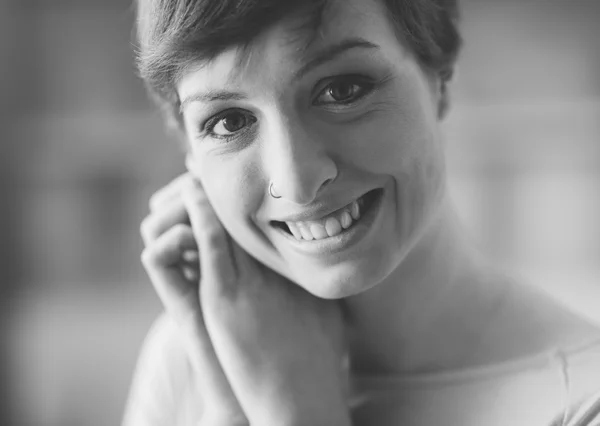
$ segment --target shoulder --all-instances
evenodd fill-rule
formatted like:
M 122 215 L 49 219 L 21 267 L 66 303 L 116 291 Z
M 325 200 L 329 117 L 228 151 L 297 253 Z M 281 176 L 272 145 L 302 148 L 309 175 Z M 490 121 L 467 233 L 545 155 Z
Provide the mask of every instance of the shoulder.
M 506 359 L 517 358 L 559 350 L 566 350 L 570 348 L 579 347 L 593 341 L 600 340 L 600 327 L 573 311 L 541 288 L 527 283 L 519 283 L 509 278 L 502 277 L 492 285 L 502 289 L 495 311 L 490 314 L 486 336 L 482 340 L 494 354 L 502 356 Z
M 577 400 L 593 397 L 597 400 L 598 408 L 600 413 L 600 336 L 594 339 L 564 352 L 565 363 L 564 367 L 567 378 L 567 388 L 572 395 L 572 399 Z
M 169 316 L 163 313 L 153 322 L 144 340 L 141 351 L 141 360 L 145 360 L 149 362 L 165 361 L 170 359 L 182 361 L 187 361 L 177 325 Z
M 566 378 L 566 390 L 567 398 L 569 402 L 567 406 L 556 418 L 552 426 L 591 426 L 600 424 L 600 342 L 596 342 L 593 347 L 585 349 L 578 353 L 568 356 L 565 368 Z
M 163 314 L 155 320 L 146 336 L 142 345 L 135 369 L 127 403 L 123 425 L 169 425 L 180 424 L 174 420 L 179 416 L 182 401 L 186 400 L 186 394 L 190 393 L 193 380 L 193 372 L 182 343 L 177 326 L 167 315 Z
M 174 321 L 165 314 L 161 314 L 152 324 L 142 345 L 136 368 L 136 375 L 142 375 L 145 381 L 168 381 L 174 384 L 182 384 L 189 379 L 191 367 L 185 351 L 179 331 Z

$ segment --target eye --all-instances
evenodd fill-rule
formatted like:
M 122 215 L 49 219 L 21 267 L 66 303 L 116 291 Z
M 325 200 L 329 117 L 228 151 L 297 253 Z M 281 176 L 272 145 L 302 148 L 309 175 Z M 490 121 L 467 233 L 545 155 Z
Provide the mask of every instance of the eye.
M 252 115 L 246 112 L 239 110 L 227 110 L 209 119 L 204 126 L 206 131 L 213 136 L 220 138 L 227 138 L 244 131 L 249 127 L 256 122 L 256 118 Z
M 349 104 L 358 100 L 372 91 L 374 84 L 365 78 L 357 76 L 343 76 L 335 79 L 320 92 L 315 102 L 322 105 L 331 104 Z

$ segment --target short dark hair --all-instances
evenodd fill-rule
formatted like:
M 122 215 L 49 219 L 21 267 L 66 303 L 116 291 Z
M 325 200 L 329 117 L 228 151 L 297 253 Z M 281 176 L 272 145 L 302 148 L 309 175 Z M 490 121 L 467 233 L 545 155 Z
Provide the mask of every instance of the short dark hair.
M 305 0 L 299 1 L 265 0 L 137 0 L 137 63 L 139 72 L 151 96 L 163 110 L 169 123 L 178 127 L 180 123 L 179 101 L 175 88 L 177 79 L 187 66 L 198 60 L 210 60 L 231 46 L 247 48 L 260 32 L 279 21 L 300 12 L 305 19 L 298 29 L 309 40 L 316 35 L 328 5 L 333 0 Z M 461 40 L 458 28 L 458 0 L 382 0 L 388 10 L 398 37 L 406 43 L 422 66 L 438 74 L 444 83 L 450 78 L 461 46 Z

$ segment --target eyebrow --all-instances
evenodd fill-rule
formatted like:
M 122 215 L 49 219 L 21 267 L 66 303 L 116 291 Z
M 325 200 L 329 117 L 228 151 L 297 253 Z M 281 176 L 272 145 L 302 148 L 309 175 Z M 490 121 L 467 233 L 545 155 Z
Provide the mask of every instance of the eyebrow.
M 320 51 L 302 66 L 294 75 L 293 80 L 298 80 L 313 69 L 331 61 L 349 50 L 358 48 L 367 49 L 379 49 L 379 46 L 363 38 L 358 37 L 356 38 L 351 38 L 343 40 L 340 42 L 327 47 Z
M 244 94 L 236 92 L 232 92 L 224 90 L 208 90 L 210 91 L 200 92 L 194 93 L 187 97 L 182 100 L 180 106 L 180 111 L 183 111 L 184 108 L 191 103 L 196 102 L 205 102 L 205 103 L 217 101 L 243 100 L 247 98 Z
M 292 80 L 297 81 L 312 70 L 324 64 L 333 60 L 347 51 L 358 48 L 367 49 L 379 49 L 378 45 L 359 37 L 342 40 L 342 41 L 327 47 L 320 51 L 304 64 L 299 70 L 294 73 Z M 183 111 L 188 104 L 195 102 L 205 102 L 239 100 L 244 100 L 248 97 L 242 93 L 223 90 L 209 90 L 207 91 L 194 93 L 182 100 L 180 104 L 180 111 Z

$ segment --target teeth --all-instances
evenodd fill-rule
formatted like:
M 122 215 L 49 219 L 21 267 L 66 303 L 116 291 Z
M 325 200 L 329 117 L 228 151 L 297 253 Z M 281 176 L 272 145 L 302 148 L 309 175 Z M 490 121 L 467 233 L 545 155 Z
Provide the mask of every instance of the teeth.
M 310 225 L 310 230 L 312 234 L 315 239 L 322 239 L 327 237 L 328 235 L 324 227 L 318 224 L 314 223 Z
M 334 216 L 330 216 L 319 221 L 299 222 L 286 222 L 290 231 L 297 240 L 318 240 L 338 235 L 344 230 L 349 228 L 352 224 L 360 218 L 360 210 L 364 200 L 356 200 L 351 203 L 345 208 Z
M 286 222 L 291 232 L 297 240 L 301 240 L 303 238 L 301 232 L 298 227 L 297 223 L 293 222 Z
M 297 222 L 298 226 L 299 229 L 303 239 L 308 240 L 313 240 L 314 238 L 311 232 L 303 222 Z
M 353 220 L 349 212 L 345 210 L 344 210 L 341 217 L 341 226 L 345 229 L 347 229 L 352 224 L 352 220 Z
M 331 217 L 326 220 L 325 229 L 329 237 L 332 237 L 339 234 L 342 230 L 342 226 L 339 221 L 335 218 Z
M 350 213 L 352 217 L 354 220 L 358 220 L 360 217 L 360 209 L 357 201 L 353 201 L 350 205 Z

